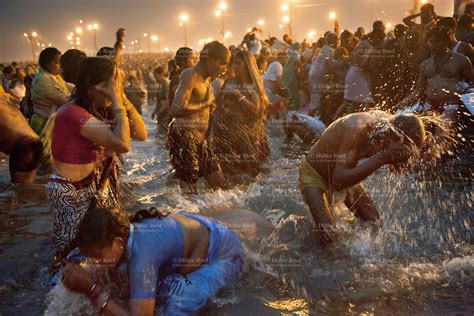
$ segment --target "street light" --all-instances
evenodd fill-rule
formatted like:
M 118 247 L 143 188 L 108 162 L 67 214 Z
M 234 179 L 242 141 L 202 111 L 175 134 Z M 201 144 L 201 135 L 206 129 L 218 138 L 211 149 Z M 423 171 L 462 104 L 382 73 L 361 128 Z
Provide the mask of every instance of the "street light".
M 281 7 L 281 11 L 286 14 L 283 18 L 283 20 L 287 27 L 288 27 L 289 35 L 292 36 L 293 32 L 293 23 L 295 12 L 295 6 L 292 0 L 288 3 L 284 3 Z
M 188 45 L 188 40 L 187 27 L 187 23 L 189 20 L 189 15 L 185 13 L 182 13 L 180 17 L 180 26 L 183 27 L 183 31 L 184 45 L 186 48 Z
M 224 43 L 225 37 L 225 25 L 224 14 L 228 7 L 227 3 L 225 2 L 221 2 L 218 4 L 218 8 L 214 13 L 216 17 L 221 19 L 221 28 L 220 32 L 221 34 L 222 40 Z
M 148 52 L 151 52 L 151 41 L 150 43 L 151 37 L 148 36 L 148 33 L 144 33 L 143 35 L 147 40 L 147 46 Z
M 37 60 L 36 59 L 36 56 L 35 45 L 38 45 L 39 47 L 39 43 L 36 43 L 36 37 L 38 36 L 37 32 L 33 31 L 31 34 L 25 33 L 24 32 L 23 36 L 28 39 L 31 45 L 33 61 Z
M 97 45 L 97 36 L 98 24 L 96 23 L 92 23 L 94 24 L 89 24 L 87 28 L 89 29 L 87 30 L 93 31 L 94 51 L 95 52 L 96 52 L 98 48 Z
M 151 35 L 151 40 L 156 43 L 157 43 L 157 52 L 159 52 L 159 42 L 158 44 L 159 37 L 156 35 Z

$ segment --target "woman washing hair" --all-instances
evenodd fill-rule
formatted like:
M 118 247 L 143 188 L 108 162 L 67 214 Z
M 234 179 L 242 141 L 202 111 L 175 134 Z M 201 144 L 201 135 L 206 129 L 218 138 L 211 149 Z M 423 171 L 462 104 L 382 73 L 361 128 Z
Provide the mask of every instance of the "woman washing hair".
M 132 106 L 126 107 L 122 99 L 122 78 L 113 61 L 107 58 L 98 57 L 84 59 L 80 66 L 76 89 L 76 95 L 74 101 L 61 107 L 55 118 L 55 124 L 52 134 L 52 154 L 54 161 L 54 172 L 50 177 L 46 187 L 49 204 L 54 217 L 54 232 L 56 259 L 53 265 L 57 268 L 59 258 L 70 250 L 68 245 L 75 237 L 78 225 L 89 207 L 94 204 L 107 206 L 118 205 L 119 154 L 128 152 L 130 148 L 130 135 L 134 130 L 139 134 L 144 134 L 144 126 L 140 116 Z M 131 124 L 140 120 L 141 124 Z
M 228 174 L 243 173 L 256 175 L 263 160 L 269 155 L 269 149 L 264 129 L 264 114 L 268 104 L 268 98 L 265 92 L 255 58 L 249 51 L 238 51 L 232 61 L 232 68 L 235 73 L 235 78 L 228 79 L 224 84 L 220 96 L 217 100 L 218 106 L 214 119 L 215 128 L 214 133 L 216 149 L 224 172 Z

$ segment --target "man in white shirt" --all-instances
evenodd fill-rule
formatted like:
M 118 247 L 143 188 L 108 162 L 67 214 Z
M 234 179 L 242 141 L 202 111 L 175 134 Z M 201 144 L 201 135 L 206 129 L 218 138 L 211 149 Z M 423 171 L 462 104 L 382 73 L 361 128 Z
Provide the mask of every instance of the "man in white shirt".
M 280 52 L 277 56 L 277 60 L 273 61 L 268 67 L 265 73 L 262 78 L 264 85 L 266 91 L 269 98 L 270 103 L 273 103 L 277 101 L 284 100 L 288 95 L 288 90 L 284 87 L 283 80 L 283 67 L 288 61 L 288 56 L 287 52 Z

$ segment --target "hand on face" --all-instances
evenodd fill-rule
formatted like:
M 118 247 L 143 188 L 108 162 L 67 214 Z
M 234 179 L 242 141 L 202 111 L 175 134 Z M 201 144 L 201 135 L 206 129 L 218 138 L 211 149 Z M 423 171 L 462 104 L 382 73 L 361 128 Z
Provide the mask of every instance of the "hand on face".
M 95 281 L 90 274 L 83 269 L 77 264 L 71 264 L 66 265 L 61 277 L 61 280 L 65 287 L 66 287 L 70 290 L 88 295 L 90 290 Z
M 101 94 L 107 98 L 111 100 L 116 100 L 120 98 L 121 94 L 121 90 L 123 79 L 123 77 L 118 68 L 115 68 L 113 74 L 107 82 L 103 82 L 99 84 L 94 86 L 95 91 Z
M 392 143 L 385 152 L 386 156 L 386 163 L 397 166 L 399 166 L 406 163 L 410 157 L 411 151 L 409 147 L 400 142 L 396 142 L 398 143 Z

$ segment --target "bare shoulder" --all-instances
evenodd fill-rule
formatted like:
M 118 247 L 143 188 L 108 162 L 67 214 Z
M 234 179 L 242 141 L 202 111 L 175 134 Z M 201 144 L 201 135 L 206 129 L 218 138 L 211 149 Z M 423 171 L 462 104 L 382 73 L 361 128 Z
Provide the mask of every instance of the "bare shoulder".
M 455 61 L 460 64 L 464 65 L 471 64 L 469 58 L 462 54 L 456 52 L 452 52 L 452 55 Z
M 197 76 L 197 74 L 194 68 L 187 68 L 182 72 L 180 77 L 181 81 L 187 81 L 189 82 L 194 80 Z

